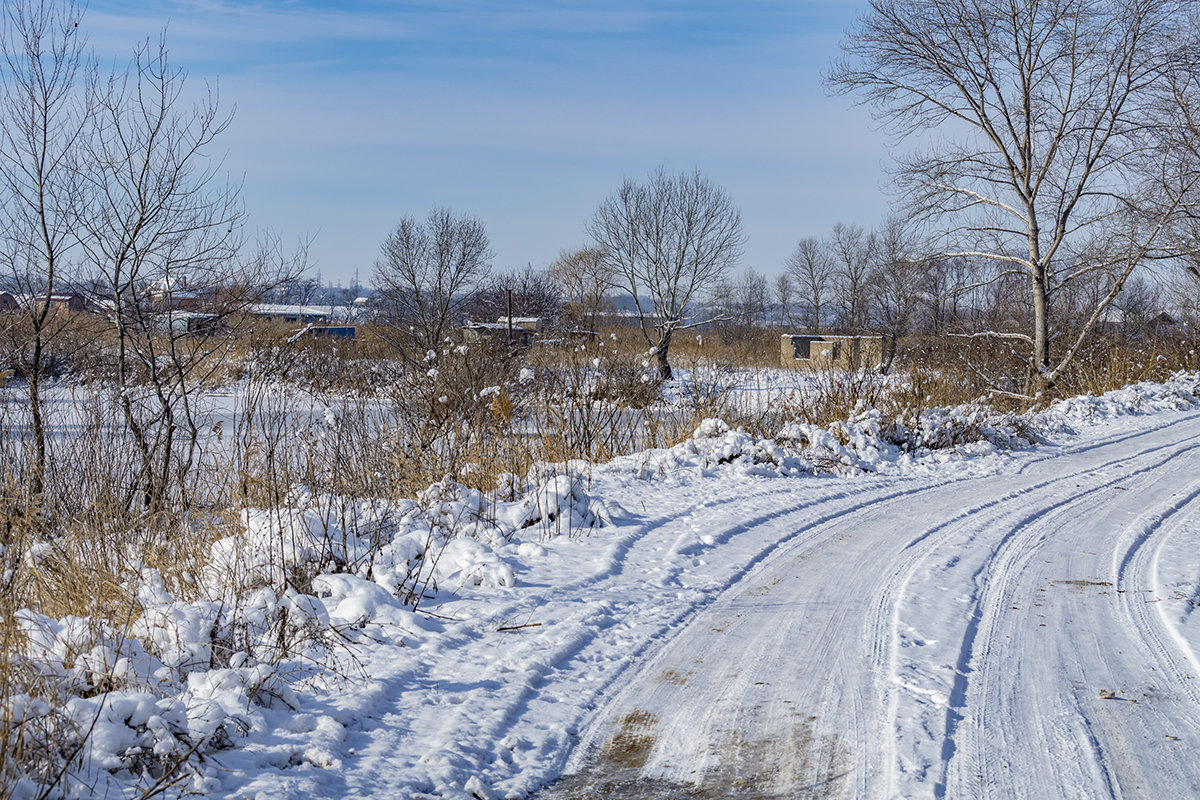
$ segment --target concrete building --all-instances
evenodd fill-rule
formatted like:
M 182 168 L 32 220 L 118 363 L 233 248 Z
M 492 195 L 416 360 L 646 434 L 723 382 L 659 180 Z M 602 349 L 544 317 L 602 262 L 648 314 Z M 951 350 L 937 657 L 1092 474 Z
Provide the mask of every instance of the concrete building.
M 781 365 L 788 368 L 824 369 L 834 367 L 850 370 L 857 369 L 877 369 L 882 365 L 883 349 L 882 335 L 849 336 L 784 334 L 781 339 Z

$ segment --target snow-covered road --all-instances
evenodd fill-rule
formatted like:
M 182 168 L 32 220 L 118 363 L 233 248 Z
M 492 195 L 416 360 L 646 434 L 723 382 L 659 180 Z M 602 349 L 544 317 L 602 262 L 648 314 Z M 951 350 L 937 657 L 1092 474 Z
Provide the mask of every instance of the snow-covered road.
M 868 485 L 843 494 L 814 493 L 810 484 L 781 481 L 745 503 L 739 529 L 700 506 L 687 518 L 695 530 L 762 546 L 745 571 L 729 574 L 726 587 L 665 633 L 598 695 L 602 703 L 584 727 L 564 779 L 539 798 L 643 797 L 799 798 L 804 797 L 1200 797 L 1200 660 L 1200 625 L 1192 613 L 1200 597 L 1200 417 L 1192 414 L 1032 455 L 1018 469 L 981 477 Z M 689 568 L 669 581 L 687 588 Z M 653 558 L 632 562 L 653 571 Z

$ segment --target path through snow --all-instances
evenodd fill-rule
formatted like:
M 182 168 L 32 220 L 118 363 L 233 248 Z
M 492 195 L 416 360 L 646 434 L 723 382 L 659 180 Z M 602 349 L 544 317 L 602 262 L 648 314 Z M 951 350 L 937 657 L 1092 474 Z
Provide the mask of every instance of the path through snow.
M 759 516 L 737 535 L 782 542 L 629 672 L 585 728 L 564 779 L 538 798 L 1069 797 L 1200 797 L 1200 683 L 1200 624 L 1194 618 L 1200 567 L 1200 418 L 1192 415 L 1128 434 L 1041 454 L 1009 474 L 889 487 L 808 505 L 804 483 L 745 501 Z

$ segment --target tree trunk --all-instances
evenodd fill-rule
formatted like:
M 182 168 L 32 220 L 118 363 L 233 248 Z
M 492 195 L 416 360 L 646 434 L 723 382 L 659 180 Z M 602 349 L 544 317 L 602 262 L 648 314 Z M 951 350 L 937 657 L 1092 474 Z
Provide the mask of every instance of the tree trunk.
M 35 332 L 33 350 L 28 377 L 28 384 L 32 430 L 34 439 L 35 461 L 29 489 L 31 497 L 40 502 L 40 497 L 45 489 L 45 477 L 47 457 L 46 450 L 46 433 L 42 402 L 40 394 L 43 343 L 40 330 Z
M 896 355 L 897 347 L 897 336 L 894 332 L 883 335 L 882 347 L 883 351 L 879 371 L 883 375 L 889 374 Z
M 668 352 L 673 332 L 673 327 L 664 327 L 656 345 L 657 351 L 656 355 L 659 375 L 662 380 L 671 380 L 673 376 L 672 370 L 668 361 Z
M 1047 270 L 1043 265 L 1037 265 L 1032 275 L 1032 292 L 1034 319 L 1033 351 L 1031 355 L 1029 381 L 1031 391 L 1036 392 L 1044 388 L 1039 377 L 1050 369 L 1049 311 L 1047 285 Z

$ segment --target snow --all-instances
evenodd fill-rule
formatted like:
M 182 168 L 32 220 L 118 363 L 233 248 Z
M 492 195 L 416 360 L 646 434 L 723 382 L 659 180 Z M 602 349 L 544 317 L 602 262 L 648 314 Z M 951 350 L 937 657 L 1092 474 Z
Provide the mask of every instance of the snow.
M 751 797 L 787 796 L 798 786 L 827 785 L 831 793 L 873 797 L 1196 796 L 1200 777 L 1189 754 L 1200 740 L 1200 619 L 1193 613 L 1200 601 L 1200 411 L 1196 374 L 1181 374 L 1163 384 L 1139 384 L 1096 398 L 1073 398 L 1025 419 L 973 407 L 929 410 L 908 427 L 890 427 L 869 407 L 825 429 L 793 422 L 769 440 L 708 418 L 686 442 L 598 464 L 544 464 L 487 495 L 445 479 L 398 509 L 358 505 L 353 526 L 338 527 L 325 499 L 296 495 L 286 507 L 246 511 L 239 534 L 215 541 L 194 602 L 176 599 L 155 570 L 143 569 L 132 639 L 92 620 L 24 615 L 29 655 L 74 688 L 113 682 L 111 692 L 80 692 L 64 701 L 63 715 L 93 728 L 81 770 L 63 790 L 66 795 L 125 797 L 171 759 L 187 758 L 187 789 L 212 796 L 245 799 L 339 797 L 523 798 L 567 774 L 548 799 L 600 785 L 672 789 L 745 785 Z

